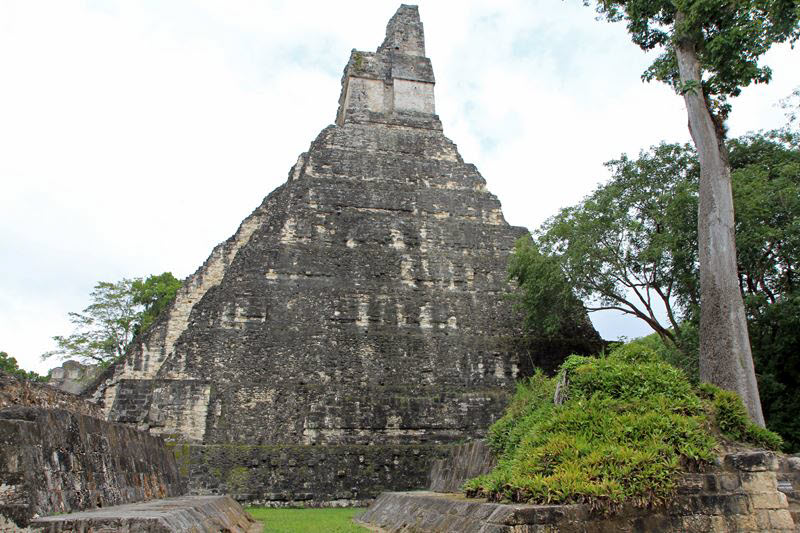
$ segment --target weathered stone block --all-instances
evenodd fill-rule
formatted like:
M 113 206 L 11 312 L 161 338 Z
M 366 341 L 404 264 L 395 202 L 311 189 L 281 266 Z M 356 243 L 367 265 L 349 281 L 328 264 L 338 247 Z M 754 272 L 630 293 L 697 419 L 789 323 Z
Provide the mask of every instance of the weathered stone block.
M 776 509 L 768 512 L 770 527 L 774 530 L 793 530 L 796 526 L 789 511 L 785 509 Z
M 45 515 L 182 494 L 185 490 L 173 455 L 160 439 L 129 427 L 66 411 L 29 407 L 10 407 L 0 410 L 0 455 L 5 466 L 0 472 L 0 513 L 25 528 L 33 515 Z
M 774 471 L 778 469 L 779 463 L 777 457 L 773 452 L 765 451 L 753 451 L 726 455 L 725 460 L 726 464 L 738 470 L 749 472 Z
M 33 519 L 32 526 L 43 529 L 48 533 L 72 532 L 157 533 L 259 533 L 264 528 L 245 512 L 240 505 L 227 496 L 189 496 L 177 498 L 162 499 L 133 504 L 121 505 L 87 511 Z
M 754 472 L 747 471 L 740 474 L 741 485 L 742 489 L 748 492 L 772 492 L 776 490 L 777 484 L 777 480 L 775 472 L 768 471 Z
M 786 509 L 788 506 L 786 495 L 773 488 L 772 492 L 761 492 L 751 493 L 750 497 L 752 504 L 755 509 Z

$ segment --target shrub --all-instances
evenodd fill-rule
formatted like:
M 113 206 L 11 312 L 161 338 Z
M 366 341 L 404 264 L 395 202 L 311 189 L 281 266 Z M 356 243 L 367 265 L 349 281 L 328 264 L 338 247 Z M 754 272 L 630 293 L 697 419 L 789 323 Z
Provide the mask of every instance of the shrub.
M 558 375 L 550 379 L 539 372 L 520 385 L 507 411 L 489 430 L 488 443 L 498 458 L 498 465 L 492 472 L 469 481 L 464 488 L 468 496 L 481 496 L 493 501 L 544 503 L 587 503 L 595 508 L 610 510 L 626 502 L 642 506 L 663 502 L 673 494 L 681 469 L 712 461 L 717 441 L 713 435 L 720 432 L 729 438 L 773 448 L 780 446 L 780 437 L 750 423 L 740 399 L 734 394 L 707 386 L 696 392 L 682 371 L 663 361 L 656 352 L 645 347 L 627 345 L 616 349 L 606 358 L 571 356 L 564 362 Z M 554 405 L 553 396 L 559 380 L 568 388 L 563 405 Z

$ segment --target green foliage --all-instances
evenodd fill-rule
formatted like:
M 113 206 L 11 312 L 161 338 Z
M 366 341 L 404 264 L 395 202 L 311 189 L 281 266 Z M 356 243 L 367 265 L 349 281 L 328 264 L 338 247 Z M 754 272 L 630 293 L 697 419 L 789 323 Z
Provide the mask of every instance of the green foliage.
M 264 523 L 264 533 L 355 533 L 367 531 L 367 529 L 353 523 L 352 519 L 358 514 L 362 513 L 365 509 L 353 508 L 291 509 L 279 508 L 247 507 L 247 512 L 257 520 Z
M 165 272 L 159 275 L 151 275 L 146 280 L 137 279 L 133 281 L 131 288 L 133 295 L 133 303 L 144 307 L 140 315 L 139 322 L 135 328 L 136 334 L 147 329 L 167 306 L 173 301 L 182 282 L 174 277 L 170 272 Z
M 123 279 L 116 283 L 98 282 L 91 293 L 91 304 L 80 313 L 70 312 L 69 317 L 75 331 L 68 336 L 54 336 L 58 349 L 43 354 L 43 358 L 57 356 L 63 359 L 72 358 L 96 364 L 107 365 L 123 355 L 124 351 L 133 337 L 138 314 L 133 301 L 131 279 Z
M 597 11 L 609 21 L 625 21 L 633 42 L 646 52 L 658 48 L 663 51 L 645 72 L 642 78 L 648 81 L 655 79 L 671 84 L 677 92 L 694 89 L 680 83 L 675 48 L 677 41 L 689 42 L 697 55 L 701 68 L 702 89 L 711 110 L 719 119 L 725 119 L 730 109 L 727 98 L 738 96 L 742 88 L 753 83 L 770 82 L 771 74 L 769 67 L 759 65 L 758 60 L 773 44 L 787 41 L 794 42 L 800 35 L 798 24 L 800 8 L 795 0 L 740 0 L 736 2 L 721 2 L 717 0 L 602 0 L 597 2 Z
M 700 389 L 701 395 L 712 402 L 715 421 L 716 425 L 722 434 L 732 440 L 740 442 L 744 442 L 774 450 L 782 449 L 783 441 L 779 435 L 769 430 L 756 425 L 751 422 L 747 412 L 740 398 L 734 392 L 723 390 L 711 384 L 701 384 Z
M 74 332 L 67 336 L 53 336 L 58 348 L 42 355 L 44 359 L 55 356 L 64 359 L 74 358 L 84 362 L 88 362 L 105 366 L 122 357 L 136 334 L 143 329 L 142 324 L 149 325 L 174 297 L 181 283 L 167 272 L 158 276 L 150 276 L 146 280 L 125 278 L 117 282 L 98 282 L 90 294 L 91 302 L 81 313 L 69 313 L 70 321 L 74 328 Z
M 574 290 L 577 297 L 592 302 L 589 311 L 617 310 L 643 320 L 667 342 L 681 349 L 680 322 L 686 311 L 697 304 L 696 246 L 686 245 L 696 241 L 697 180 L 700 172 L 690 146 L 662 144 L 632 160 L 625 156 L 607 163 L 613 174 L 611 181 L 598 188 L 578 205 L 563 209 L 537 230 L 535 242 L 521 251 L 519 242 L 509 267 L 512 278 L 519 280 L 524 294 L 521 300 L 530 319 L 546 324 L 544 317 L 554 308 L 568 312 L 572 304 L 567 296 L 569 288 Z M 667 323 L 662 323 L 655 317 L 662 306 L 668 310 Z
M 661 339 L 643 340 L 665 360 L 684 370 L 694 383 L 698 377 L 698 339 L 699 279 L 697 255 L 697 186 L 700 170 L 694 152 L 689 146 L 661 144 L 631 159 L 624 155 L 608 164 L 613 178 L 578 205 L 563 210 L 537 230 L 535 242 L 530 245 L 542 259 L 526 254 L 517 254 L 513 273 L 524 271 L 526 260 L 535 266 L 530 271 L 543 276 L 540 287 L 534 274 L 524 278 L 522 303 L 530 320 L 541 320 L 557 303 L 558 285 L 549 286 L 555 277 L 535 264 L 558 265 L 578 297 L 594 303 L 587 310 L 617 309 L 645 321 Z M 753 355 L 767 427 L 783 435 L 789 451 L 800 451 L 800 423 L 795 415 L 800 409 L 800 289 L 796 273 L 800 264 L 800 136 L 786 129 L 762 134 L 753 134 L 728 141 L 733 186 L 740 286 L 744 297 Z M 666 305 L 667 319 L 658 322 L 656 310 Z
M 674 492 L 680 468 L 689 464 L 713 460 L 715 444 L 713 420 L 724 420 L 727 427 L 748 427 L 739 437 L 773 448 L 780 440 L 770 432 L 755 433 L 738 398 L 739 411 L 731 410 L 731 394 L 720 390 L 710 397 L 704 388 L 702 399 L 682 372 L 662 360 L 655 350 L 633 344 L 614 349 L 606 358 L 572 356 L 566 360 L 558 376 L 550 379 L 539 373 L 520 385 L 506 413 L 489 430 L 489 443 L 498 458 L 498 465 L 492 472 L 469 481 L 464 488 L 468 496 L 484 496 L 493 501 L 543 503 L 588 503 L 597 508 L 610 510 L 626 502 L 644 506 L 664 501 Z M 553 393 L 558 380 L 566 380 L 568 393 L 563 405 L 553 405 Z
M 577 298 L 562 271 L 558 262 L 554 257 L 542 254 L 529 237 L 521 237 L 515 244 L 515 249 L 509 260 L 508 269 L 509 278 L 516 281 L 521 290 L 514 293 L 519 308 L 525 312 L 525 327 L 531 335 L 542 338 L 551 339 L 565 336 L 575 329 L 574 322 L 585 314 L 585 310 L 581 301 Z
M 503 416 L 489 428 L 487 440 L 489 446 L 497 456 L 503 456 L 507 451 L 517 447 L 529 424 L 543 416 L 540 411 L 553 409 L 552 400 L 555 389 L 555 381 L 546 377 L 541 371 L 537 371 L 533 376 L 517 384 L 516 392 L 509 406 Z
M 699 373 L 697 351 L 698 342 L 696 326 L 693 321 L 686 321 L 681 323 L 680 338 L 679 345 L 685 349 L 679 350 L 672 344 L 666 344 L 656 333 L 627 342 L 624 349 L 645 349 L 654 352 L 659 358 L 683 371 L 691 383 L 697 384 L 699 380 Z
M 48 376 L 42 376 L 32 371 L 26 371 L 23 369 L 19 368 L 18 364 L 15 358 L 10 356 L 7 352 L 0 351 L 0 371 L 4 372 L 24 380 L 44 382 L 48 381 Z
M 800 291 L 796 290 L 789 295 L 784 296 L 774 303 L 767 303 L 763 300 L 755 302 L 751 299 L 747 306 L 752 317 L 749 323 L 749 329 L 762 404 L 768 428 L 779 433 L 784 438 L 786 451 L 792 453 L 800 452 L 800 387 Z

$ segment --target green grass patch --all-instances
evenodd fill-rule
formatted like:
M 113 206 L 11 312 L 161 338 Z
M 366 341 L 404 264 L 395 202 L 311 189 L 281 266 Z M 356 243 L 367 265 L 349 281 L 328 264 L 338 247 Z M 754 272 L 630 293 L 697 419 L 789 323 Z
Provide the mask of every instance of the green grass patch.
M 597 509 L 610 511 L 625 503 L 644 506 L 662 503 L 674 494 L 681 470 L 691 469 L 713 460 L 719 437 L 775 449 L 780 446 L 780 438 L 775 434 L 751 424 L 737 395 L 706 385 L 696 390 L 682 371 L 663 361 L 657 353 L 647 347 L 626 345 L 601 358 L 570 356 L 557 376 L 549 378 L 539 373 L 520 385 L 505 415 L 490 428 L 488 442 L 498 459 L 498 465 L 492 472 L 469 481 L 464 488 L 468 496 L 485 497 L 492 501 L 547 503 L 586 503 Z M 556 406 L 553 399 L 558 385 L 563 404 Z
M 364 508 L 276 508 L 250 507 L 246 509 L 255 519 L 264 523 L 264 533 L 361 533 L 369 530 L 352 522 L 353 517 L 363 512 Z

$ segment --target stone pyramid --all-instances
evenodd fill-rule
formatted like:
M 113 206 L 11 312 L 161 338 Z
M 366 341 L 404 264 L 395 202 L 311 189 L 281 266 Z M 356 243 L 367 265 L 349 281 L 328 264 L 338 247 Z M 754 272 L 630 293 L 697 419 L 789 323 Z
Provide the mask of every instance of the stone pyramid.
M 196 490 L 224 490 L 252 500 L 359 501 L 385 490 L 424 487 L 430 461 L 443 453 L 446 444 L 481 435 L 502 410 L 520 370 L 512 345 L 518 322 L 506 297 L 506 262 L 515 240 L 526 231 L 506 224 L 497 198 L 490 193 L 476 167 L 463 161 L 454 144 L 444 136 L 434 105 L 434 77 L 417 8 L 403 4 L 389 22 L 385 40 L 376 52 L 353 51 L 344 72 L 336 123 L 324 129 L 290 171 L 287 182 L 272 192 L 229 239 L 215 248 L 206 262 L 186 281 L 173 305 L 138 340 L 125 359 L 108 369 L 90 393 L 103 406 L 111 420 L 130 423 L 184 444 L 178 449 Z

